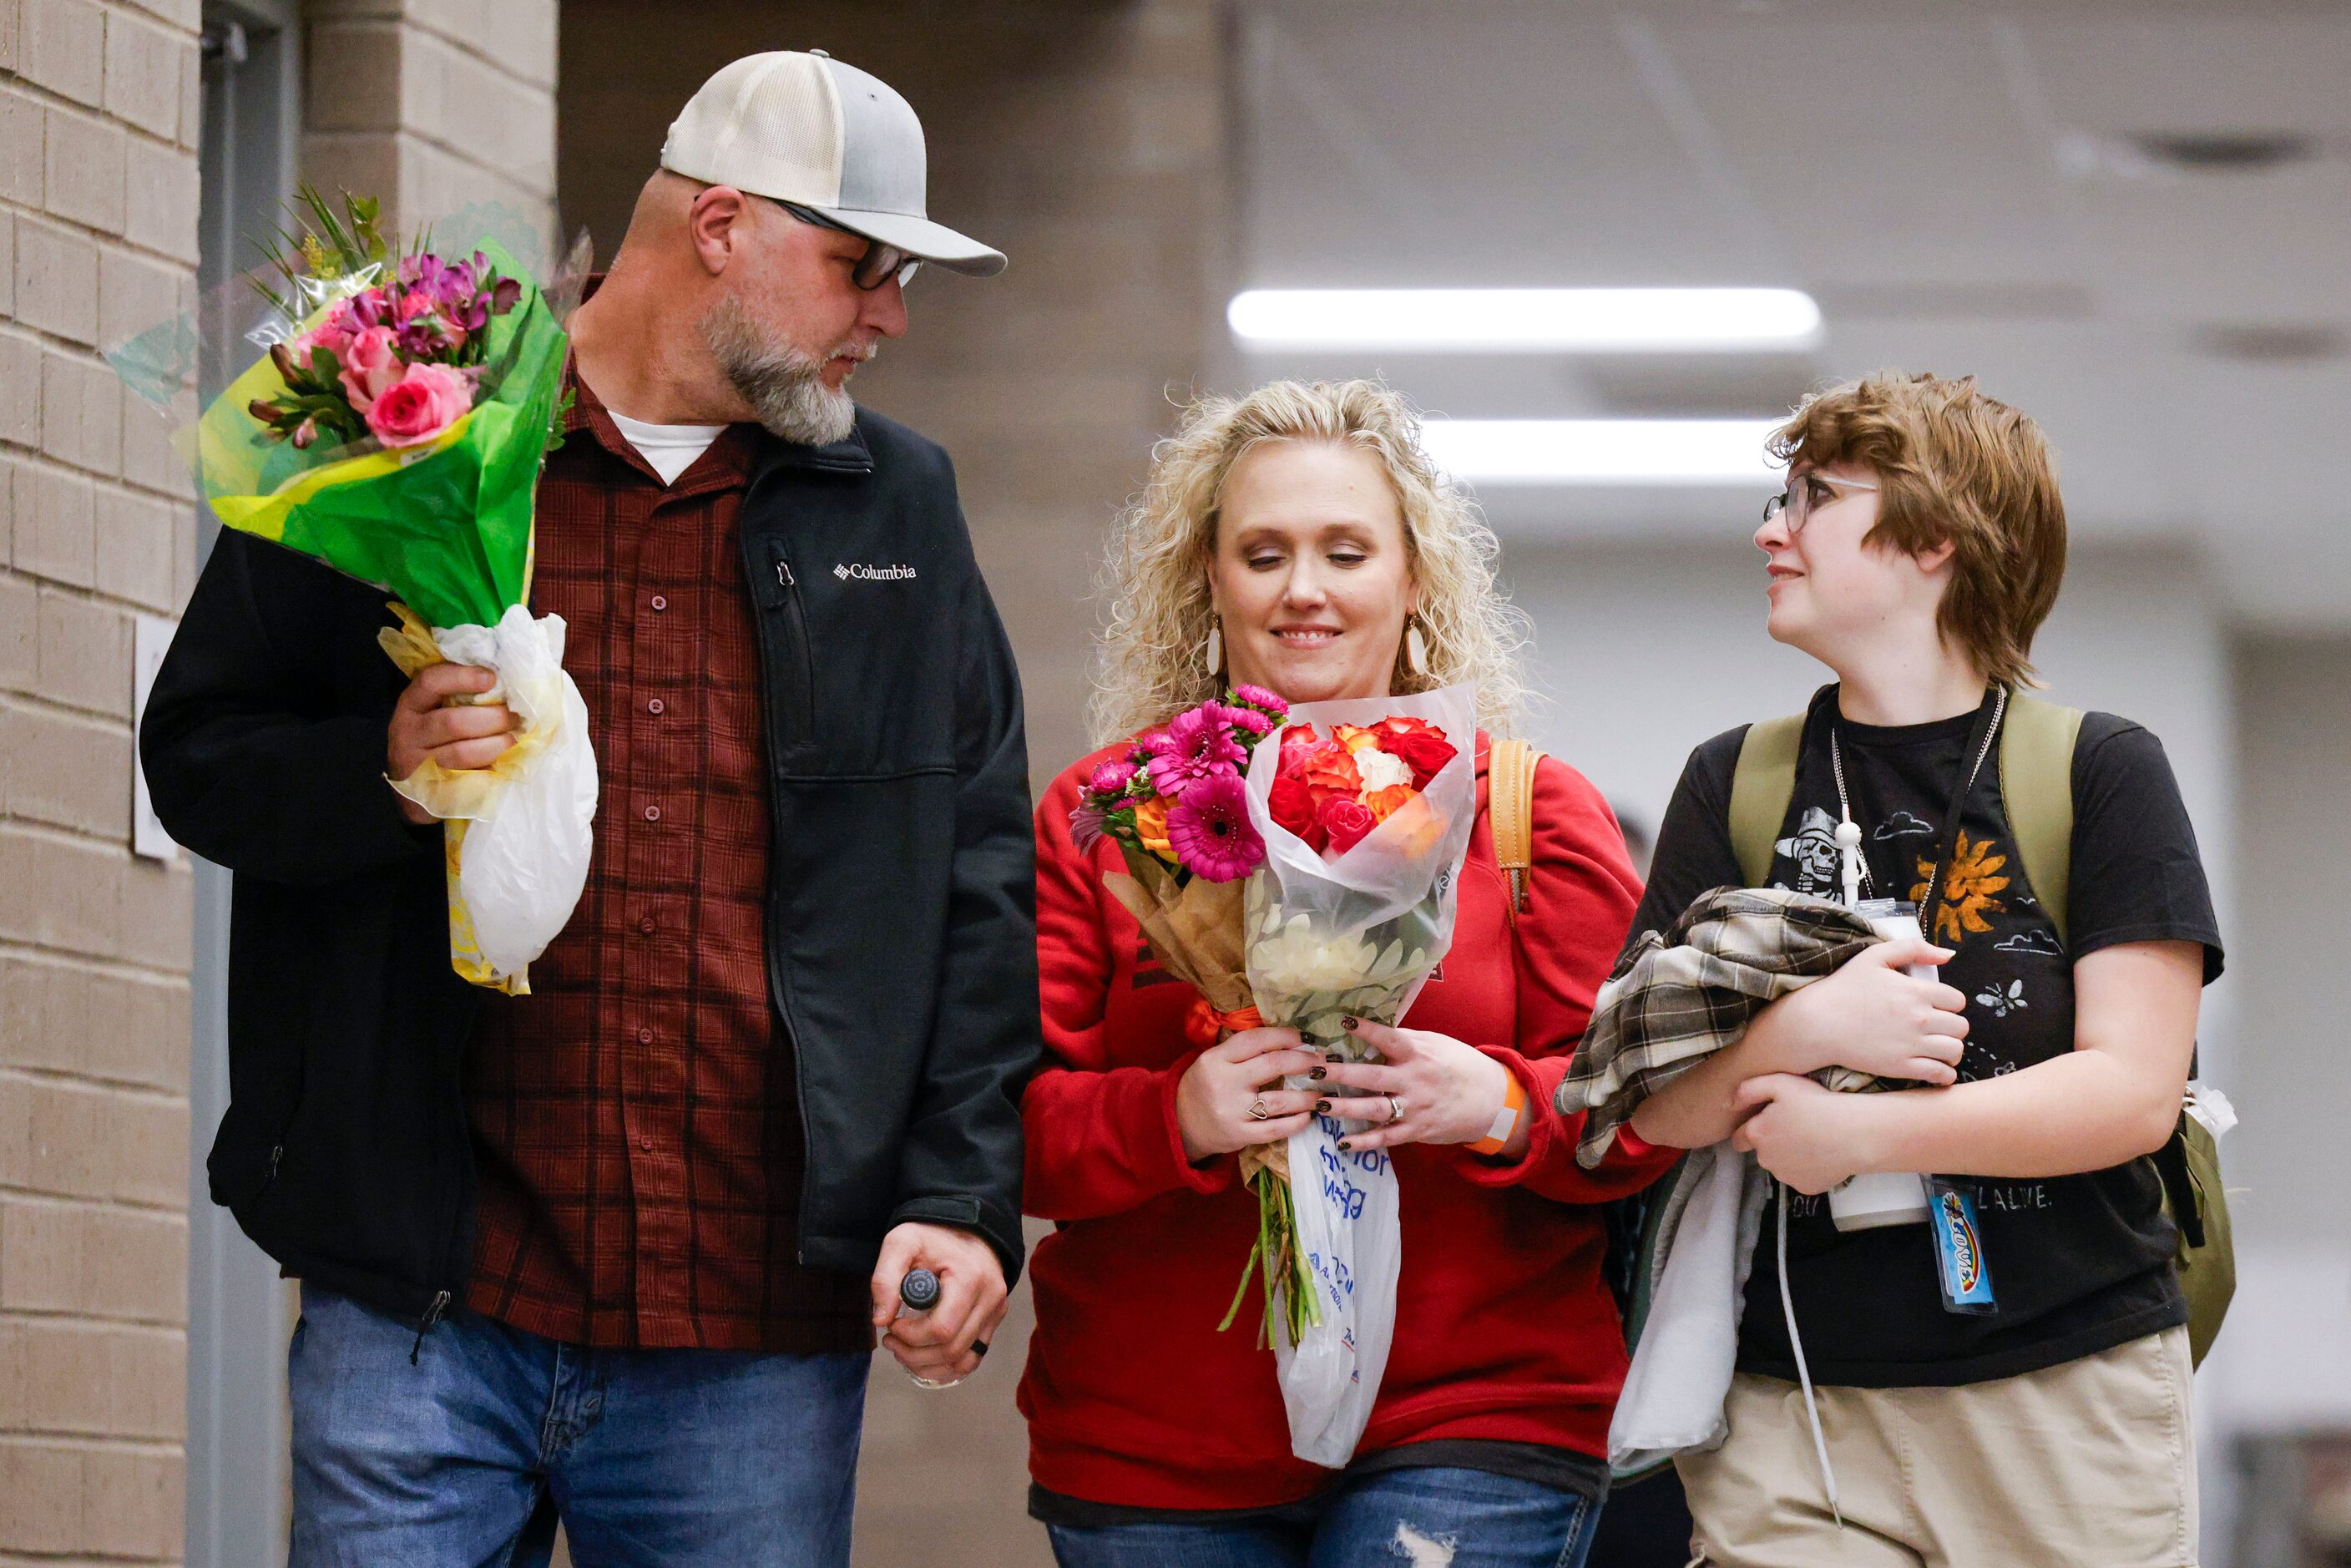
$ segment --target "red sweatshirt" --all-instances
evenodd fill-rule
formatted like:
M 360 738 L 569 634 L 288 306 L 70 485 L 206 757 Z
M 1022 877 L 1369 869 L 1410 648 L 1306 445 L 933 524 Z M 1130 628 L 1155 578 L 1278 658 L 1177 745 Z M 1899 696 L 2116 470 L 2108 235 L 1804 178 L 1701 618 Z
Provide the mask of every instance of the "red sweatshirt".
M 1032 1476 L 1050 1491 L 1142 1508 L 1221 1509 L 1273 1505 L 1311 1496 L 1332 1473 L 1293 1458 L 1271 1350 L 1258 1348 L 1259 1287 L 1229 1332 L 1217 1333 L 1257 1233 L 1257 1205 L 1228 1155 L 1189 1165 L 1176 1128 L 1176 1086 L 1196 1053 L 1181 1029 L 1194 993 L 1152 962 L 1135 924 L 1099 882 L 1122 863 L 1113 843 L 1080 856 L 1068 830 L 1082 779 L 1119 747 L 1081 759 L 1057 779 L 1038 809 L 1038 925 L 1047 1063 L 1025 1093 L 1026 1207 L 1058 1225 L 1029 1265 L 1038 1321 L 1019 1398 L 1030 1427 Z M 1596 1202 L 1634 1192 L 1669 1166 L 1674 1153 L 1619 1145 L 1597 1171 L 1580 1170 L 1573 1154 L 1581 1120 L 1548 1109 L 1641 892 L 1613 814 L 1588 780 L 1551 758 L 1537 770 L 1531 896 L 1513 939 L 1487 815 L 1484 737 L 1479 746 L 1479 814 L 1461 881 L 1454 945 L 1403 1022 L 1479 1046 L 1520 1078 L 1536 1122 L 1525 1158 L 1504 1165 L 1449 1145 L 1396 1147 L 1403 1253 L 1395 1343 L 1361 1453 L 1420 1440 L 1477 1438 L 1542 1444 L 1600 1457 L 1627 1362 L 1616 1312 L 1598 1272 L 1605 1238 Z

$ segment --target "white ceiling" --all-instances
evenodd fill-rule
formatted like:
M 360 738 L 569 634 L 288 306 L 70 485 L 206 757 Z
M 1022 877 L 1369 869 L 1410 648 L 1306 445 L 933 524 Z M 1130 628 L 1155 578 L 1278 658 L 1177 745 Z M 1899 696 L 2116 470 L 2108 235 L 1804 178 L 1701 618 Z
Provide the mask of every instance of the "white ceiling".
M 1258 0 L 1242 11 L 1244 286 L 1786 285 L 1812 291 L 1827 317 L 1823 349 L 1774 360 L 1249 354 L 1250 374 L 1384 372 L 1431 411 L 1463 417 L 1773 413 L 1815 382 L 1886 364 L 1979 375 L 1987 390 L 2038 416 L 2058 445 L 2080 538 L 2193 539 L 2209 550 L 2218 588 L 2246 620 L 2279 625 L 2351 625 L 2351 3 L 2190 5 L 2155 0 L 2037 0 L 2006 8 L 1954 0 L 1643 0 L 1605 5 L 1561 0 Z M 1519 535 L 1711 530 L 1750 505 L 1739 492 L 1493 491 L 1484 497 L 1499 526 Z M 2136 136 L 2283 133 L 2306 139 L 2311 159 L 2252 173 L 2192 172 L 2147 159 Z

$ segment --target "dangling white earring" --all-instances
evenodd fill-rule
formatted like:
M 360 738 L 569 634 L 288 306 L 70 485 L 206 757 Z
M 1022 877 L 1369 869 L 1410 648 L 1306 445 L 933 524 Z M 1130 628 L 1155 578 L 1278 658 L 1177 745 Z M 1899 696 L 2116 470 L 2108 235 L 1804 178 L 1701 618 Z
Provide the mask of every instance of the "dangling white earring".
M 1416 615 L 1407 619 L 1405 640 L 1405 665 L 1413 674 L 1424 676 L 1427 674 L 1426 644 Z
M 1213 621 L 1205 645 L 1205 661 L 1208 675 L 1213 682 L 1220 678 L 1223 672 L 1223 651 L 1220 622 Z

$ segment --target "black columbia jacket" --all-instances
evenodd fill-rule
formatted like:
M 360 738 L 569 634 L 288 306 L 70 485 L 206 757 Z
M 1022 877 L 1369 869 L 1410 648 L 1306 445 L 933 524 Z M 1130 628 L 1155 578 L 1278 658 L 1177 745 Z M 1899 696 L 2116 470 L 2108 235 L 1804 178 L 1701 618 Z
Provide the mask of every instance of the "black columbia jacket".
M 945 452 L 891 421 L 862 412 L 849 440 L 820 449 L 771 443 L 749 484 L 738 527 L 758 616 L 773 815 L 767 939 L 770 995 L 794 1047 L 808 1155 L 799 1230 L 803 1262 L 856 1272 L 870 1268 L 887 1228 L 913 1219 L 966 1228 L 987 1239 L 1013 1279 L 1021 1262 L 1019 1093 L 1040 1048 L 1033 925 L 1033 844 L 1019 687 L 1009 648 L 976 564 Z M 388 722 L 403 679 L 376 643 L 388 596 L 292 552 L 225 532 L 204 570 L 152 694 L 140 746 L 156 810 L 180 843 L 234 872 L 228 1009 L 232 1101 L 209 1158 L 212 1195 L 286 1270 L 428 1326 L 464 1291 L 471 1261 L 475 1167 L 460 1071 L 475 1016 L 475 992 L 450 968 L 441 830 L 407 824 L 384 779 Z

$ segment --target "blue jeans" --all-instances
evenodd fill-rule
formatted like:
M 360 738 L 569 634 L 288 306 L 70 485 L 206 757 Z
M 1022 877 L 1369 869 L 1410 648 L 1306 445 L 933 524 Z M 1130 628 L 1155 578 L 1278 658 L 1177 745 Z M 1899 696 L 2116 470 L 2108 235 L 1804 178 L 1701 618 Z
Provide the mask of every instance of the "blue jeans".
M 562 1343 L 462 1311 L 418 1339 L 413 1326 L 307 1283 L 288 1359 L 293 1431 L 292 1568 L 542 1568 L 559 1517 L 578 1568 L 846 1568 L 868 1355 L 799 1356 L 696 1350 L 611 1351 Z
M 1359 1568 L 1391 1560 L 1418 1568 L 1582 1568 L 1596 1529 L 1601 1507 L 1588 1499 L 1530 1481 L 1468 1469 L 1429 1468 L 1389 1470 L 1339 1483 L 1309 1504 L 1273 1516 L 1237 1521 L 1156 1522 L 1092 1528 L 1048 1526 L 1061 1568 Z

